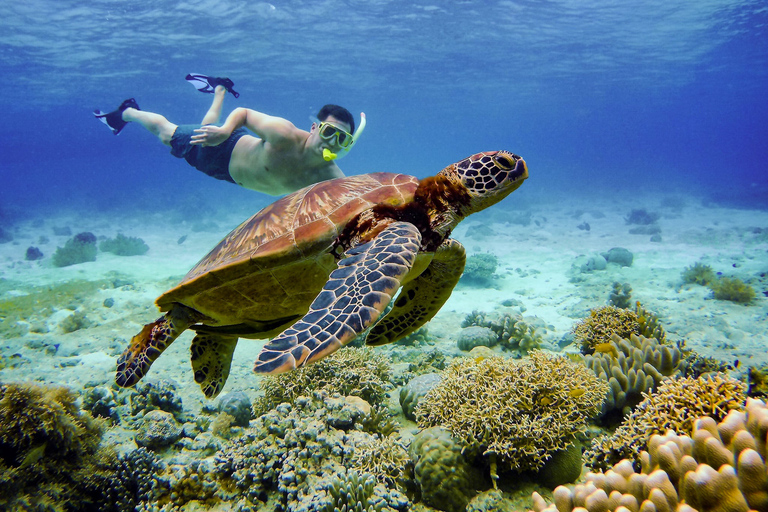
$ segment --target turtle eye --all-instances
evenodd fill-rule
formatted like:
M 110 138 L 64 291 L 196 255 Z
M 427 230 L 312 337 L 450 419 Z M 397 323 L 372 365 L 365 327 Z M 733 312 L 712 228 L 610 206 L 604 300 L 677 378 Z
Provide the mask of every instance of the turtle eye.
M 496 156 L 495 160 L 497 164 L 504 169 L 513 169 L 516 164 L 515 160 L 508 155 L 502 154 Z

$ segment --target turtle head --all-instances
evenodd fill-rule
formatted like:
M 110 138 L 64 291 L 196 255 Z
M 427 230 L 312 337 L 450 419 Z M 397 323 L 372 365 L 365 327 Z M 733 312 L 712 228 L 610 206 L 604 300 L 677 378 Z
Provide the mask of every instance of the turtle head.
M 456 184 L 460 183 L 466 191 L 467 196 L 467 202 L 461 210 L 462 217 L 480 211 L 500 201 L 521 186 L 524 180 L 528 178 L 528 170 L 525 161 L 519 156 L 507 151 L 493 151 L 475 154 L 446 168 L 438 174 Z

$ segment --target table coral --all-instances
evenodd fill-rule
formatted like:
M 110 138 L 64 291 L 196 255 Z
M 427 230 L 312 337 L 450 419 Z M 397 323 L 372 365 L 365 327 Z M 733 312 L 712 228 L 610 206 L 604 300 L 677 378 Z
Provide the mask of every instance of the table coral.
M 526 358 L 518 361 L 500 358 L 476 359 L 462 358 L 452 364 L 444 373 L 442 381 L 424 397 L 417 408 L 417 420 L 420 427 L 443 426 L 471 453 L 485 455 L 490 464 L 495 457 L 503 468 L 518 471 L 539 469 L 551 454 L 567 447 L 578 433 L 585 429 L 588 419 L 598 413 L 608 386 L 585 366 L 571 362 L 565 357 L 549 355 L 541 351 L 534 351 Z

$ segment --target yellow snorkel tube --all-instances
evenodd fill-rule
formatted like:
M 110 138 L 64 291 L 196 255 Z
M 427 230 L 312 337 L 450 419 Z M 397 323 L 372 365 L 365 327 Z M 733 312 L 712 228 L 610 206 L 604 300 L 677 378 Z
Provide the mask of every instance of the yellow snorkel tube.
M 341 149 L 336 153 L 331 152 L 328 148 L 324 148 L 322 153 L 325 161 L 330 161 L 341 158 L 347 155 L 352 148 L 353 147 L 364 130 L 367 122 L 365 113 L 361 112 L 359 125 L 352 136 L 352 142 L 346 147 Z

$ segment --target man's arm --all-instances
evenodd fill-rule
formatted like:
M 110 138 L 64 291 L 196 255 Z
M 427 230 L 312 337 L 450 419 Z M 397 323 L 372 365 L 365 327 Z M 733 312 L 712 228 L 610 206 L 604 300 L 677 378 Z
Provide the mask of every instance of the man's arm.
M 272 116 L 250 109 L 239 107 L 232 112 L 221 127 L 208 125 L 195 130 L 196 135 L 191 138 L 191 143 L 207 146 L 216 146 L 224 141 L 238 128 L 245 127 L 264 140 L 278 147 L 282 141 L 289 141 L 290 135 L 298 130 L 289 120 L 278 117 Z

